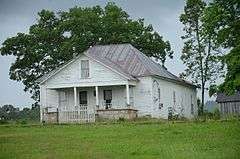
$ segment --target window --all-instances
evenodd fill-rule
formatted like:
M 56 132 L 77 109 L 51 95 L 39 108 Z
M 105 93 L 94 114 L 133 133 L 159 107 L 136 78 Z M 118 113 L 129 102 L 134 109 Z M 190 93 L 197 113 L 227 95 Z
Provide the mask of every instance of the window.
M 158 100 L 160 104 L 161 93 L 160 88 L 158 88 Z
M 66 93 L 65 91 L 60 91 L 60 96 L 59 94 L 60 98 L 60 102 L 66 102 L 67 98 Z
M 159 87 L 158 89 L 158 99 L 159 103 L 158 101 L 159 106 L 158 107 L 160 110 L 163 106 L 163 103 L 161 103 L 161 91 Z
M 89 76 L 89 61 L 87 60 L 81 60 L 81 78 L 88 78 Z
M 65 110 L 67 109 L 67 92 L 65 91 L 60 91 L 59 94 L 59 108 Z
M 111 108 L 112 104 L 112 90 L 104 90 L 104 94 L 105 108 L 107 109 Z
M 194 111 L 193 98 L 191 94 L 191 113 L 193 116 L 194 112 Z
M 82 105 L 87 105 L 87 91 L 80 91 L 79 94 L 79 104 Z
M 176 103 L 176 93 L 177 92 L 173 91 L 173 104 L 175 107 Z

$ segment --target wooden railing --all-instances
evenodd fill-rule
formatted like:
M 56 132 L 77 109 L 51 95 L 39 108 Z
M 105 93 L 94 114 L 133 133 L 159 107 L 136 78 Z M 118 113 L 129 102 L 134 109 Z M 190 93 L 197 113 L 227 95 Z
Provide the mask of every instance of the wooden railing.
M 58 113 L 59 111 L 59 123 L 79 123 L 94 122 L 95 120 L 95 113 L 94 109 L 90 109 L 88 105 L 78 105 L 80 106 L 71 107 L 73 108 L 63 109 L 59 108 Z
M 128 107 L 125 101 L 121 100 L 113 100 L 109 103 L 105 103 L 107 102 L 105 100 L 101 100 L 99 103 L 99 109 L 104 109 L 108 108 L 109 109 L 113 108 L 118 109 L 123 109 Z M 132 108 L 134 107 L 134 103 L 133 99 L 130 99 L 130 107 Z

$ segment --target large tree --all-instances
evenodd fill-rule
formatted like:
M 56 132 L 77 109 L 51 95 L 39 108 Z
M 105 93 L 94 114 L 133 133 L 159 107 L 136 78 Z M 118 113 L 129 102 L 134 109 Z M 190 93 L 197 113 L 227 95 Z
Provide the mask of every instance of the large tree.
M 124 11 L 113 3 L 109 3 L 103 8 L 97 6 L 89 8 L 75 7 L 66 12 L 60 12 L 56 14 L 50 11 L 44 10 L 38 13 L 39 17 L 37 23 L 31 26 L 28 33 L 19 33 L 14 37 L 8 38 L 3 42 L 1 50 L 1 55 L 12 55 L 17 58 L 10 68 L 10 79 L 22 82 L 25 86 L 25 91 L 30 91 L 30 92 L 35 100 L 39 100 L 39 89 L 35 80 L 45 74 L 72 58 L 74 54 L 80 54 L 89 47 L 96 44 L 129 43 L 130 43 L 140 50 L 148 56 L 153 57 L 160 61 L 163 66 L 167 57 L 172 57 L 172 52 L 168 41 L 164 41 L 158 33 L 154 31 L 151 25 L 145 25 L 143 19 L 134 20 L 129 18 L 129 15 Z
M 203 111 L 204 101 L 205 88 L 206 89 L 210 83 L 214 83 L 220 71 L 221 64 L 218 56 L 219 52 L 218 51 L 213 44 L 213 40 L 215 35 L 211 29 L 204 25 L 204 20 L 203 18 L 204 10 L 207 4 L 201 0 L 187 0 L 184 8 L 184 12 L 180 15 L 180 20 L 184 26 L 185 35 L 181 37 L 184 41 L 184 46 L 182 52 L 181 58 L 183 62 L 186 66 L 186 70 L 180 75 L 183 77 L 190 77 L 194 83 L 198 84 L 201 88 L 201 102 L 202 104 L 199 110 L 200 115 Z M 209 29 L 209 32 L 205 31 Z
M 204 21 L 206 26 L 211 27 L 215 34 L 214 41 L 214 45 L 219 48 L 224 48 L 226 53 L 222 56 L 223 62 L 227 65 L 225 78 L 223 83 L 216 88 L 213 84 L 211 91 L 208 93 L 211 95 L 217 92 L 215 91 L 224 92 L 227 94 L 233 94 L 236 90 L 240 90 L 240 0 L 232 0 L 228 1 L 224 0 L 213 0 L 206 9 L 204 15 Z M 206 31 L 209 32 L 209 30 Z

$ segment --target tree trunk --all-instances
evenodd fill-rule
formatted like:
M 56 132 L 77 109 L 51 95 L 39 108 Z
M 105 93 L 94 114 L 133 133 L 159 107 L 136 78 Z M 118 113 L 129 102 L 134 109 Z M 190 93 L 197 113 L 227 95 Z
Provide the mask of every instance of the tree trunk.
M 203 82 L 202 83 L 202 84 L 201 88 L 202 86 L 201 90 L 202 88 L 201 93 L 201 99 L 202 97 L 201 101 L 200 114 L 201 116 L 203 114 L 204 104 L 205 100 L 204 102 L 205 99 L 204 98 L 205 87 L 205 83 Z
M 201 92 L 201 96 L 202 100 L 201 101 L 202 103 L 200 107 L 200 112 L 199 112 L 201 116 L 203 114 L 204 100 L 204 93 L 205 89 L 204 91 L 205 86 L 204 75 L 203 60 L 201 49 L 201 45 L 200 40 L 199 30 L 198 21 L 197 22 L 196 29 L 196 33 L 198 48 L 198 52 L 200 57 L 199 61 L 200 59 L 200 64 L 201 80 L 201 87 L 202 91 Z

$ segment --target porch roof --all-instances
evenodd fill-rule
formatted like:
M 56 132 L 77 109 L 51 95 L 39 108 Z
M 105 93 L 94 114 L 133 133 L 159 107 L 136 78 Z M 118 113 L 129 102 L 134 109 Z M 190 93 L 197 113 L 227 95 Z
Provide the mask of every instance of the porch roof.
M 80 82 L 76 83 L 64 84 L 65 83 L 61 84 L 53 85 L 48 85 L 47 88 L 52 89 L 65 88 L 80 87 L 88 87 L 103 86 L 115 86 L 126 85 L 126 84 L 134 86 L 136 85 L 136 81 L 111 81 L 111 83 L 107 82 L 89 83 L 91 82 L 87 83 L 78 83 Z

